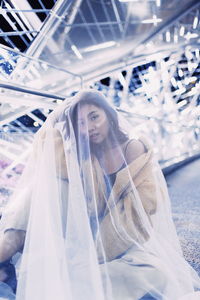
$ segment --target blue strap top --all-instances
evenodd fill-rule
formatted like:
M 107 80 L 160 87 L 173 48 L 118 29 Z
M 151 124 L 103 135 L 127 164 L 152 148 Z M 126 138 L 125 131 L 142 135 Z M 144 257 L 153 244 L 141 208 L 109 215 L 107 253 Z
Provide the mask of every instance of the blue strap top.
M 106 186 L 106 193 L 107 199 L 109 198 L 112 188 L 115 182 L 117 173 L 121 170 L 126 166 L 126 165 L 125 161 L 122 165 L 116 172 L 109 174 L 104 175 L 104 178 Z
M 122 169 L 127 166 L 125 161 L 122 165 L 116 172 L 109 174 L 104 175 L 104 179 L 106 184 L 106 193 L 107 199 L 109 198 L 112 188 L 115 182 L 117 173 Z M 126 145 L 124 151 L 124 156 L 126 156 L 126 154 L 127 148 L 129 144 L 132 140 L 129 140 Z
M 108 199 L 111 193 L 111 191 L 115 182 L 117 174 L 119 171 L 126 167 L 126 163 L 124 160 L 124 162 L 121 166 L 117 171 L 110 174 L 106 174 L 104 175 L 104 179 L 106 186 L 106 198 Z M 92 217 L 91 219 L 90 217 L 90 222 L 93 234 L 93 236 L 95 236 L 97 229 L 97 222 L 96 217 Z M 126 152 L 128 144 L 133 140 L 129 140 L 126 145 L 124 150 L 124 154 L 126 157 Z M 103 218 L 104 212 L 103 213 L 98 215 L 98 219 L 101 220 Z

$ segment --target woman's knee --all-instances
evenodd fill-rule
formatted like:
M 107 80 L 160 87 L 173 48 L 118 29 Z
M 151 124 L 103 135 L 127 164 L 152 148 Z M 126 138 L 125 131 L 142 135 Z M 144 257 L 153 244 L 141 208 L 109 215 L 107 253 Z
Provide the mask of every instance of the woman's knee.
M 10 229 L 12 230 L 8 230 L 3 234 L 2 235 L 0 241 L 0 261 L 3 261 L 8 259 L 12 257 L 12 256 L 23 248 L 25 237 L 25 231 L 20 230 L 16 230 Z

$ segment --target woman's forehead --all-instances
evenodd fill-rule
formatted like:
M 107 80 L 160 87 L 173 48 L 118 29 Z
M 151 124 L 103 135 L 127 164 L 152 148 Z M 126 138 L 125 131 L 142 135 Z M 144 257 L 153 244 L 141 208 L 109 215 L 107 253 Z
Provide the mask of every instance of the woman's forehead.
M 101 108 L 93 104 L 83 104 L 85 105 L 81 105 L 78 110 L 78 117 L 83 118 L 81 117 L 86 117 L 93 113 L 103 111 Z

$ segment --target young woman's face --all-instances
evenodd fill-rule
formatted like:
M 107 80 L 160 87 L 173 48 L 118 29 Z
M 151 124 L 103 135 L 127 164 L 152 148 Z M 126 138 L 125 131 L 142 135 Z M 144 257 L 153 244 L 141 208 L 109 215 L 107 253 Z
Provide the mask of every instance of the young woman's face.
M 101 143 L 107 138 L 109 130 L 109 124 L 107 116 L 103 109 L 100 108 L 92 104 L 86 104 L 79 108 L 78 113 L 78 126 L 80 129 L 81 134 L 86 135 L 88 135 L 91 142 L 97 144 Z

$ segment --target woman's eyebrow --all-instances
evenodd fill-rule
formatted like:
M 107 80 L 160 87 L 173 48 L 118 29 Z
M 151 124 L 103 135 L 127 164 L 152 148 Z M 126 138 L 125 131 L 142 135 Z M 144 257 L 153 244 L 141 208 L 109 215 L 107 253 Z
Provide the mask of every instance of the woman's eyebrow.
M 90 111 L 92 112 L 88 113 L 88 116 L 92 115 L 93 113 L 97 113 L 97 111 Z
M 93 111 L 89 112 L 87 116 L 89 117 L 91 115 L 95 113 L 97 113 L 97 111 Z M 78 121 L 83 121 L 85 119 L 81 118 L 78 118 Z

